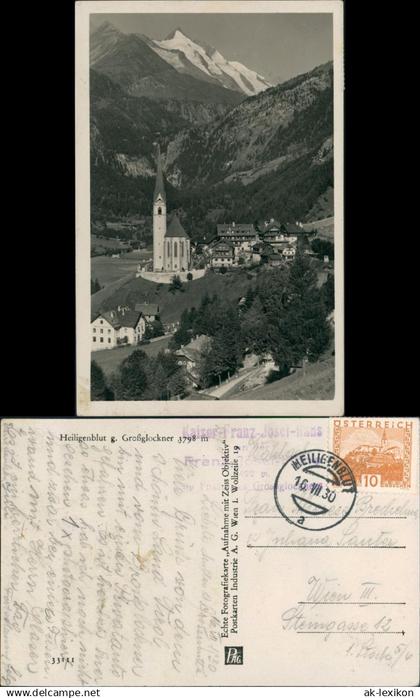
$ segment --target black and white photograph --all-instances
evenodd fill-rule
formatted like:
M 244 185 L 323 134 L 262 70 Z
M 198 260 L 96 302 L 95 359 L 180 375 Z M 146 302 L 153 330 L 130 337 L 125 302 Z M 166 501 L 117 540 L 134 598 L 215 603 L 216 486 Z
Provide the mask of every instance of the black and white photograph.
M 79 414 L 191 414 L 198 410 L 205 414 L 341 414 L 343 409 L 342 38 L 342 2 L 279 2 L 271 3 L 228 2 L 214 3 L 122 2 L 80 3 L 77 21 L 77 84 L 78 398 Z

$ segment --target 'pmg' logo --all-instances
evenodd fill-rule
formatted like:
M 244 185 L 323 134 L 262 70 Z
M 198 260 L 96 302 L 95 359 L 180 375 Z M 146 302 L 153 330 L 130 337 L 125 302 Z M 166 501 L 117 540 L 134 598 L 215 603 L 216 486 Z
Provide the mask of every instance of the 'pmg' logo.
M 225 665 L 243 665 L 243 646 L 224 646 L 224 653 Z

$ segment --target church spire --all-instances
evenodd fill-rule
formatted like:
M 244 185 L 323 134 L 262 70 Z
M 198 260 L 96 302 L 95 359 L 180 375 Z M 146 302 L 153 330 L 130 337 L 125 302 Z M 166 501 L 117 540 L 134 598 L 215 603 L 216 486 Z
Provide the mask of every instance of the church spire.
M 157 153 L 156 157 L 157 163 L 157 171 L 154 195 L 155 202 L 159 194 L 165 202 L 166 201 L 166 197 L 163 177 L 160 150 L 160 146 L 161 145 L 157 144 Z

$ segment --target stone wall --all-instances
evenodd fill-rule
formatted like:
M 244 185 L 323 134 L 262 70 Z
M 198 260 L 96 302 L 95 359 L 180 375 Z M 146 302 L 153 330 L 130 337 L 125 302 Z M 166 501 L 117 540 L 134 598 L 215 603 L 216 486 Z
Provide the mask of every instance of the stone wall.
M 157 283 L 170 284 L 172 278 L 175 275 L 179 276 L 182 282 L 187 282 L 187 276 L 190 272 L 192 275 L 194 280 L 202 277 L 206 274 L 206 269 L 198 269 L 196 270 L 185 271 L 175 272 L 164 272 L 142 271 L 137 273 L 135 277 L 141 277 L 147 280 Z

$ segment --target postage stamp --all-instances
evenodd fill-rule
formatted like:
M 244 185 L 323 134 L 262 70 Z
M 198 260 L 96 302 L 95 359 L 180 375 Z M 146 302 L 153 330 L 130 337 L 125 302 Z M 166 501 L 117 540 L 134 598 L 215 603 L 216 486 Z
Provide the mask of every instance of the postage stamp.
M 356 481 L 350 468 L 344 460 L 332 452 L 317 448 L 303 451 L 289 458 L 279 471 L 274 484 L 274 495 L 277 508 L 284 518 L 295 526 L 309 530 L 324 530 L 334 527 L 346 518 L 350 513 L 354 505 L 357 492 Z
M 358 486 L 363 487 L 388 487 L 409 488 L 411 483 L 412 429 L 412 421 L 400 419 L 334 419 L 333 424 L 333 449 L 351 468 Z

